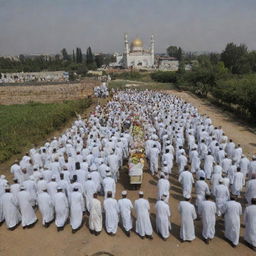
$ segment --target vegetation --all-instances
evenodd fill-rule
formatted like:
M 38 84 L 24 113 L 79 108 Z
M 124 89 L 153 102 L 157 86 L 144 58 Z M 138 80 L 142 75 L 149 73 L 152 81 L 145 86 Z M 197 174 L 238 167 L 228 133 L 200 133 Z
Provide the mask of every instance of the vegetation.
M 69 54 L 65 48 L 62 49 L 60 53 L 54 56 L 43 56 L 45 55 L 37 56 L 30 56 L 20 55 L 18 60 L 0 57 L 0 77 L 1 73 L 14 72 L 30 72 L 51 71 L 55 71 L 62 70 L 79 74 L 79 75 L 84 76 L 87 74 L 88 70 L 93 70 L 114 61 L 112 55 L 104 54 L 100 54 L 95 57 L 90 46 L 88 47 L 86 55 L 85 53 L 84 55 L 80 47 L 72 51 L 72 54 Z
M 50 133 L 62 127 L 68 120 L 76 115 L 76 113 L 80 113 L 85 109 L 89 107 L 91 103 L 91 99 L 81 99 L 83 100 L 70 101 L 66 101 L 62 103 L 45 104 L 32 102 L 28 104 L 20 105 L 0 106 L 0 162 L 8 160 L 12 155 L 21 153 L 26 148 L 31 147 L 33 143 L 44 140 Z
M 194 65 L 191 71 L 186 72 L 181 68 L 176 72 L 156 72 L 151 74 L 151 78 L 155 81 L 165 83 L 171 83 L 175 84 L 176 88 L 188 90 L 202 97 L 207 97 L 213 101 L 241 115 L 242 117 L 255 123 L 256 109 L 256 51 L 249 51 L 245 45 L 240 45 L 238 46 L 233 43 L 229 43 L 221 54 L 212 53 L 210 54 L 204 54 L 197 56 L 197 61 L 198 65 Z

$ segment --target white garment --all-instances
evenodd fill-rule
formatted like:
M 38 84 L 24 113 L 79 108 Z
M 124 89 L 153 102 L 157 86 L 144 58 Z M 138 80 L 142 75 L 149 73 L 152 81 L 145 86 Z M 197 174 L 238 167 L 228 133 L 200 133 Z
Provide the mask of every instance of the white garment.
M 37 218 L 35 214 L 34 210 L 32 206 L 32 200 L 33 200 L 28 191 L 20 191 L 17 195 L 18 202 L 21 213 L 22 219 L 22 225 L 23 227 L 28 226 L 36 222 Z
M 82 195 L 83 194 L 78 191 L 75 191 L 71 193 L 70 198 L 70 223 L 73 230 L 75 230 L 79 228 L 81 226 L 83 217 L 83 213 L 85 210 L 84 200 Z
M 239 241 L 240 229 L 240 217 L 242 214 L 242 209 L 241 204 L 237 202 L 232 200 L 233 201 L 229 201 L 225 204 L 223 212 L 224 214 L 225 229 L 225 233 L 224 234 L 227 239 L 231 241 L 234 245 L 238 245 Z
M 112 198 L 107 198 L 106 200 L 105 198 L 103 205 L 105 213 L 105 219 L 106 231 L 109 233 L 114 233 L 114 235 L 117 231 L 119 218 L 118 216 L 119 210 L 117 202 L 117 200 Z
M 1 198 L 2 207 L 3 215 L 6 224 L 8 228 L 12 228 L 14 227 L 20 222 L 21 218 L 20 211 L 19 213 L 18 207 L 18 203 L 15 199 L 14 195 L 13 194 L 8 192 L 9 193 L 4 193 Z
M 126 198 L 123 198 L 118 200 L 118 205 L 123 226 L 126 231 L 130 231 L 131 230 L 133 225 L 132 224 L 131 210 L 133 209 L 133 206 L 130 200 Z
M 216 213 L 217 212 L 216 205 L 214 202 L 207 200 L 201 203 L 199 210 L 199 215 L 201 215 L 202 219 L 203 226 L 202 235 L 205 239 L 213 239 L 215 234 Z
M 145 198 L 141 198 L 136 200 L 135 201 L 135 209 L 137 218 L 136 223 L 136 233 L 143 237 L 146 235 L 147 235 L 151 236 L 153 232 L 152 226 L 151 224 L 150 217 L 149 213 L 150 207 L 148 200 L 144 199 Z
M 180 237 L 183 241 L 187 241 L 185 240 L 191 241 L 195 239 L 195 234 L 194 221 L 197 217 L 197 213 L 196 215 L 195 207 L 189 202 L 187 201 L 181 201 L 179 204 L 179 208 L 178 208 L 181 218 Z
M 37 200 L 40 212 L 42 216 L 42 224 L 45 225 L 46 223 L 50 223 L 54 218 L 54 207 L 52 199 L 48 193 L 46 192 L 43 192 L 39 193 Z
M 163 238 L 167 238 L 170 236 L 171 224 L 169 219 L 171 215 L 170 209 L 168 204 L 165 202 L 161 200 L 158 200 L 156 204 L 156 226 L 157 232 L 159 232 Z
M 255 247 L 256 247 L 256 210 L 256 205 L 249 205 L 251 206 L 247 206 L 244 213 L 244 219 L 245 229 L 244 238 L 247 242 Z
M 95 230 L 93 231 L 100 232 L 102 229 L 102 210 L 101 203 L 98 199 L 94 198 L 90 202 L 88 210 L 90 212 L 89 221 L 89 226 L 90 230 Z
M 187 171 L 182 172 L 179 176 L 179 179 L 178 179 L 181 184 L 182 184 L 183 192 L 183 197 L 191 197 L 192 187 L 192 186 L 194 182 L 193 176 L 191 172 Z
M 69 208 L 68 201 L 66 195 L 62 192 L 58 192 L 54 195 L 53 199 L 55 210 L 56 215 L 55 218 L 55 223 L 57 227 L 63 227 L 65 224 L 69 215 Z

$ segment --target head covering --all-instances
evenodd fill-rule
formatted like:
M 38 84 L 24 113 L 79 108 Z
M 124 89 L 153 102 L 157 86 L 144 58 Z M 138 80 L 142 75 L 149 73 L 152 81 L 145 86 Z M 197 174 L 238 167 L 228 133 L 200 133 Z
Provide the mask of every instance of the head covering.
M 90 179 L 93 177 L 89 174 L 87 178 Z
M 127 191 L 122 191 L 122 195 L 127 195 Z
M 143 191 L 139 191 L 139 195 L 144 195 L 144 192 Z
M 24 190 L 25 188 L 26 187 L 22 184 L 20 187 L 20 190 Z

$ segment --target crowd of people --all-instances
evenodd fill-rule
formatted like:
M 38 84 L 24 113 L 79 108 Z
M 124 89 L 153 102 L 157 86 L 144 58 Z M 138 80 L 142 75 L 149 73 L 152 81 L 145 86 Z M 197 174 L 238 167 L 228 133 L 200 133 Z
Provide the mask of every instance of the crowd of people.
M 108 83 L 104 82 L 99 86 L 96 86 L 94 89 L 94 96 L 101 98 L 105 98 L 109 96 L 109 90 L 107 86 L 107 84 Z
M 0 178 L 0 222 L 4 221 L 9 229 L 13 230 L 21 222 L 23 229 L 35 224 L 37 220 L 35 212 L 37 207 L 42 216 L 42 224 L 47 228 L 54 220 L 58 231 L 62 230 L 69 220 L 73 233 L 82 227 L 84 213 L 89 215 L 89 229 L 92 234 L 99 235 L 104 225 L 108 234 L 115 235 L 120 221 L 128 237 L 133 227 L 132 214 L 134 210 L 136 219 L 135 231 L 142 238 L 153 239 L 153 231 L 150 214 L 150 205 L 143 192 L 139 191 L 138 199 L 133 203 L 128 197 L 127 191 L 122 191 L 121 199 L 116 200 L 116 185 L 123 162 L 129 155 L 134 143 L 128 124 L 132 125 L 134 115 L 138 116 L 145 132 L 145 154 L 148 160 L 150 174 L 158 178 L 156 200 L 156 230 L 165 241 L 170 236 L 171 226 L 170 193 L 171 189 L 170 176 L 177 175 L 182 188 L 183 200 L 179 202 L 178 211 L 180 215 L 180 238 L 182 242 L 195 240 L 195 228 L 194 221 L 199 217 L 202 222 L 202 237 L 207 245 L 215 236 L 216 218 L 223 218 L 225 227 L 224 235 L 234 248 L 239 244 L 240 230 L 240 218 L 243 213 L 245 229 L 244 239 L 254 250 L 256 246 L 256 155 L 250 160 L 244 155 L 241 147 L 226 136 L 221 127 L 215 127 L 208 116 L 199 114 L 198 110 L 190 104 L 175 96 L 159 92 L 149 91 L 126 90 L 117 92 L 106 106 L 97 106 L 94 113 L 86 120 L 79 119 L 74 122 L 73 126 L 60 136 L 49 141 L 41 147 L 31 149 L 21 160 L 14 163 L 10 170 L 13 176 L 13 184 L 10 185 L 3 175 Z M 195 189 L 195 205 L 192 196 L 193 185 Z M 104 196 L 102 204 L 98 196 Z M 177 164 L 178 170 L 173 169 Z

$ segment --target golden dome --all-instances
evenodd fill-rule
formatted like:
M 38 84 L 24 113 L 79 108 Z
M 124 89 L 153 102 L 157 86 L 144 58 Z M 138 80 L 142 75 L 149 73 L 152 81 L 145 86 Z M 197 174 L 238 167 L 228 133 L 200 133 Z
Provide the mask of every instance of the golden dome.
M 131 46 L 134 47 L 143 47 L 143 42 L 138 38 L 136 38 L 136 39 L 132 41 Z

